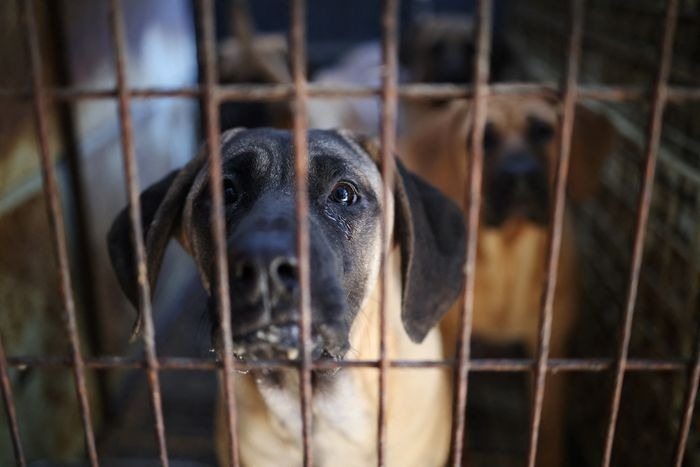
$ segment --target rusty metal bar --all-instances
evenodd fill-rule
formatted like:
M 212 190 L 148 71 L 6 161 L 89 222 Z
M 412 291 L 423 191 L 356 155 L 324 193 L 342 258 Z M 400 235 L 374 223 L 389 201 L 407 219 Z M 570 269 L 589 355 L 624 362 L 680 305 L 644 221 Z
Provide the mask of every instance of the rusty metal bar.
M 219 97 L 221 102 L 234 101 L 284 101 L 294 98 L 293 85 L 281 84 L 229 84 L 219 86 Z M 445 84 L 405 84 L 397 86 L 398 98 L 405 100 L 438 100 L 473 97 L 474 91 L 472 86 Z M 585 99 L 612 102 L 628 102 L 648 99 L 651 95 L 649 88 L 633 85 L 583 85 L 579 86 L 578 99 Z M 382 87 L 351 85 L 331 85 L 316 83 L 307 83 L 308 97 L 342 98 L 355 97 L 372 97 L 381 96 Z M 539 96 L 555 96 L 559 93 L 555 82 L 530 83 L 510 82 L 491 84 L 488 95 Z M 68 87 L 48 87 L 46 91 L 49 97 L 57 101 L 112 99 L 117 97 L 117 89 L 84 89 Z M 133 99 L 176 98 L 200 98 L 203 92 L 200 86 L 187 86 L 178 88 L 148 88 L 130 89 L 129 96 Z M 668 102 L 700 101 L 700 88 L 689 86 L 669 86 L 667 98 Z M 31 99 L 32 91 L 28 88 L 0 88 L 0 100 L 21 99 Z
M 4 342 L 0 333 L 0 384 L 5 410 L 8 420 L 8 431 L 10 432 L 16 463 L 18 467 L 22 467 L 26 466 L 26 459 L 23 451 L 19 427 L 16 414 L 16 410 L 14 401 L 12 388 L 8 372 L 8 364 L 5 351 Z
M 649 215 L 659 145 L 666 102 L 667 84 L 672 62 L 674 37 L 678 12 L 678 0 L 667 0 L 664 24 L 663 40 L 661 46 L 658 73 L 656 79 L 645 152 L 646 166 L 640 195 L 633 251 L 630 270 L 630 278 L 619 343 L 610 410 L 603 456 L 601 466 L 606 467 L 610 465 L 615 432 L 625 374 L 624 365 L 627 360 L 639 280 L 643 257 L 647 223 Z
M 210 192 L 212 200 L 211 225 L 216 260 L 215 264 L 216 272 L 215 289 L 218 315 L 221 328 L 221 336 L 223 343 L 223 383 L 228 435 L 228 454 L 230 465 L 236 467 L 240 465 L 237 421 L 236 414 L 237 410 L 234 384 L 234 362 L 229 283 L 225 230 L 225 216 L 223 198 L 222 165 L 221 149 L 219 143 L 219 99 L 217 86 L 218 76 L 216 58 L 216 48 L 214 10 L 213 0 L 201 0 L 199 15 L 202 38 L 198 41 L 199 49 L 199 56 L 203 72 L 203 87 L 202 104 L 205 109 L 206 140 L 209 158 L 209 170 Z
M 492 0 L 478 0 L 477 5 L 476 50 L 474 62 L 474 95 L 473 99 L 474 117 L 470 151 L 471 157 L 468 163 L 468 190 L 465 190 L 466 198 L 463 203 L 467 208 L 467 228 L 465 278 L 463 301 L 463 309 L 461 315 L 461 332 L 458 339 L 457 350 L 458 365 L 455 369 L 455 387 L 453 404 L 452 451 L 452 466 L 457 467 L 462 464 L 464 438 L 466 433 L 466 408 L 468 389 L 468 377 L 471 364 L 470 357 L 472 322 L 474 303 L 475 268 L 481 199 L 481 190 L 483 170 L 483 139 L 486 122 L 491 38 L 492 14 Z
M 382 18 L 382 104 L 381 127 L 381 161 L 383 209 L 381 215 L 381 283 L 379 329 L 380 335 L 379 358 L 379 387 L 377 443 L 378 453 L 378 465 L 381 467 L 387 464 L 387 423 L 386 414 L 389 361 L 387 353 L 387 318 L 389 299 L 387 284 L 391 282 L 391 237 L 392 227 L 391 218 L 387 211 L 393 191 L 394 181 L 397 106 L 398 58 L 398 0 L 384 0 L 384 8 Z
M 300 293 L 299 297 L 301 362 L 300 369 L 300 396 L 302 423 L 303 449 L 303 466 L 308 467 L 313 466 L 312 433 L 311 338 L 312 320 L 310 295 L 309 244 L 309 209 L 307 176 L 308 172 L 308 123 L 306 61 L 306 0 L 293 0 L 291 4 L 291 13 L 290 45 L 294 91 L 293 110 L 293 138 L 294 152 L 296 217 L 297 227 L 296 236 Z
M 91 223 L 88 211 L 88 198 L 83 182 L 83 172 L 81 161 L 75 114 L 76 105 L 68 101 L 55 104 L 57 125 L 63 147 L 63 155 L 68 167 L 70 189 L 67 194 L 74 210 L 75 247 L 72 253 L 76 265 L 74 275 L 76 283 L 80 284 L 77 291 L 85 310 L 97 310 L 99 306 L 93 279 L 96 275 L 94 265 L 92 261 L 94 250 L 90 241 Z M 65 1 L 58 0 L 46 3 L 50 41 L 56 54 L 54 71 L 56 83 L 62 87 L 70 84 L 69 50 L 67 43 L 67 18 L 65 14 Z M 99 313 L 93 312 L 83 314 L 86 341 L 93 353 L 102 354 L 101 329 L 99 325 Z M 94 408 L 104 419 L 111 416 L 110 392 L 107 383 L 106 375 L 99 374 L 95 377 L 99 398 Z
M 127 91 L 127 58 L 126 41 L 124 35 L 124 20 L 120 0 L 110 0 L 109 16 L 110 20 L 112 40 L 115 52 L 116 77 L 118 96 L 118 109 L 124 167 L 127 187 L 129 216 L 131 225 L 131 239 L 137 265 L 139 322 L 137 322 L 137 329 L 142 327 L 146 364 L 146 369 L 153 413 L 155 420 L 154 428 L 159 451 L 160 462 L 163 467 L 169 466 L 167 451 L 158 366 L 156 351 L 150 286 L 148 276 L 144 238 L 141 220 L 140 188 L 133 136 L 133 128 L 130 110 L 130 101 Z
M 85 377 L 85 370 L 79 336 L 68 255 L 63 215 L 54 164 L 52 158 L 49 135 L 49 114 L 47 98 L 43 83 L 43 68 L 34 0 L 27 0 L 20 3 L 22 19 L 26 33 L 27 50 L 30 58 L 33 101 L 42 174 L 44 195 L 47 207 L 47 214 L 56 256 L 61 298 L 64 306 L 64 325 L 70 345 L 72 367 L 81 416 L 85 432 L 86 447 L 91 466 L 95 467 L 99 465 Z
M 615 360 L 611 358 L 606 359 L 596 358 L 592 359 L 549 359 L 547 363 L 547 371 L 552 373 L 563 372 L 597 372 L 608 371 L 614 368 Z M 495 359 L 477 358 L 470 360 L 470 372 L 530 372 L 534 367 L 535 359 Z M 624 371 L 650 372 L 667 371 L 686 371 L 693 365 L 693 361 L 688 359 L 628 359 Z M 162 357 L 158 360 L 160 370 L 177 371 L 200 371 L 220 369 L 224 367 L 224 362 L 207 359 L 171 357 Z M 85 367 L 94 370 L 146 368 L 144 360 L 136 357 L 106 356 L 85 359 Z M 68 357 L 11 357 L 7 358 L 8 366 L 23 371 L 29 368 L 64 368 L 72 365 Z M 260 360 L 247 362 L 235 362 L 234 366 L 236 370 L 246 371 L 264 368 L 299 368 L 300 362 L 293 360 Z M 454 368 L 455 359 L 441 360 L 389 360 L 389 367 L 394 368 Z M 347 360 L 345 361 L 316 361 L 312 363 L 312 369 L 357 368 L 379 368 L 380 360 Z
M 535 379 L 531 412 L 528 458 L 528 467 L 536 467 L 540 423 L 542 417 L 552 326 L 554 301 L 557 282 L 566 203 L 566 190 L 569 168 L 570 153 L 576 104 L 578 71 L 580 61 L 584 19 L 584 0 L 571 0 L 569 11 L 570 31 L 567 56 L 567 64 L 565 72 L 563 88 L 563 115 L 560 123 L 559 156 L 556 163 L 554 184 L 555 194 L 549 229 L 549 240 L 546 259 L 546 277 L 544 282 L 539 325 L 538 352 L 534 375 Z
M 688 377 L 688 382 L 681 420 L 675 446 L 674 463 L 674 467 L 682 467 L 687 442 L 693 418 L 698 391 L 700 384 L 700 324 L 696 336 L 696 349 L 692 369 Z M 700 261 L 698 254 L 700 251 L 700 224 L 696 224 L 694 243 L 692 251 L 692 258 L 689 268 L 692 272 L 693 278 L 685 305 L 685 316 L 692 316 L 697 307 L 698 299 L 700 296 L 700 274 L 698 274 L 698 269 Z M 700 201 L 696 197 L 696 202 Z

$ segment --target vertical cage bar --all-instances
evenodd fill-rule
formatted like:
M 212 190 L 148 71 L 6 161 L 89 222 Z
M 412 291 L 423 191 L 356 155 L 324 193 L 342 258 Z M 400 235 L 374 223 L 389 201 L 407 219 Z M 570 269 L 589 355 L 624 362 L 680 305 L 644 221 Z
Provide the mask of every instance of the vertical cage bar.
M 300 295 L 299 299 L 301 338 L 300 396 L 302 421 L 303 451 L 303 462 L 305 467 L 313 465 L 313 456 L 311 443 L 312 423 L 311 352 L 310 340 L 311 332 L 309 249 L 308 192 L 307 184 L 308 162 L 308 134 L 306 59 L 306 23 L 305 18 L 306 0 L 293 0 L 291 6 L 291 23 L 290 39 L 294 95 L 293 102 L 293 141 L 294 145 L 296 218 L 297 223 L 296 242 L 299 271 Z
M 206 141 L 209 157 L 209 168 L 210 190 L 212 201 L 211 226 L 216 258 L 215 262 L 216 272 L 215 280 L 217 304 L 223 343 L 223 382 L 228 434 L 228 457 L 231 465 L 235 467 L 240 466 L 234 378 L 233 344 L 231 324 L 231 315 L 225 229 L 225 217 L 223 199 L 222 166 L 221 149 L 219 143 L 219 103 L 214 11 L 214 4 L 212 0 L 202 0 L 200 12 L 201 29 L 200 59 L 204 76 L 203 103 L 205 110 Z
M 91 467 L 99 466 L 85 376 L 85 365 L 80 344 L 67 247 L 64 222 L 55 168 L 52 159 L 49 136 L 49 115 L 46 91 L 43 82 L 43 72 L 35 5 L 33 0 L 19 2 L 26 33 L 26 42 L 30 60 L 34 110 L 42 174 L 44 197 L 46 202 L 48 219 L 55 251 L 59 278 L 60 293 L 64 308 L 64 325 L 70 345 L 72 367 L 81 416 L 85 433 L 86 447 Z
M 381 166 L 383 185 L 383 203 L 384 209 L 381 214 L 382 233 L 381 238 L 381 283 L 379 329 L 380 335 L 379 358 L 379 393 L 377 442 L 378 446 L 378 463 L 380 467 L 386 464 L 387 425 L 386 414 L 389 361 L 387 353 L 387 312 L 389 299 L 387 285 L 391 279 L 390 257 L 391 251 L 391 240 L 390 235 L 392 227 L 387 210 L 393 190 L 394 180 L 397 99 L 398 53 L 398 8 L 399 0 L 384 0 L 384 9 L 382 21 L 383 38 L 382 43 L 382 98 L 381 143 Z
M 615 368 L 614 385 L 611 397 L 609 416 L 603 456 L 601 466 L 606 467 L 610 465 L 615 432 L 618 415 L 628 353 L 634 312 L 643 257 L 647 223 L 649 214 L 659 145 L 668 90 L 668 80 L 672 61 L 674 37 L 677 18 L 678 0 L 667 0 L 662 41 L 660 51 L 659 67 L 654 88 L 654 93 L 645 149 L 646 165 L 639 202 L 629 284 L 620 336 Z
M 22 467 L 26 466 L 26 459 L 24 455 L 16 412 L 11 383 L 9 378 L 7 361 L 6 356 L 3 338 L 0 332 L 0 383 L 4 405 L 8 420 L 8 429 L 10 433 L 16 462 L 17 466 Z
M 684 457 L 688 438 L 693 419 L 698 391 L 700 384 L 700 323 L 696 335 L 697 339 L 694 360 L 688 379 L 688 383 L 683 408 L 682 416 L 676 441 L 673 466 L 677 467 L 682 467 Z M 698 268 L 700 260 L 700 223 L 697 223 L 695 230 L 694 248 L 692 250 L 693 258 L 690 264 L 690 270 L 694 276 L 687 299 L 685 307 L 686 312 L 686 316 L 692 316 L 696 309 L 700 292 L 700 275 L 698 272 Z M 696 203 L 700 203 L 700 199 L 696 199 Z
M 554 185 L 555 189 L 555 196 L 552 208 L 546 263 L 546 277 L 544 282 L 539 327 L 538 354 L 534 370 L 535 380 L 531 411 L 528 466 L 535 467 L 537 454 L 540 425 L 543 409 L 547 371 L 547 361 L 549 357 L 554 304 L 566 204 L 566 190 L 569 168 L 570 153 L 577 96 L 577 79 L 581 53 L 584 18 L 584 0 L 571 0 L 569 11 L 570 32 L 567 53 L 568 57 L 563 84 L 563 116 L 560 124 L 559 153 L 556 164 Z
M 472 320 L 474 308 L 474 289 L 476 252 L 481 202 L 481 192 L 483 169 L 483 138 L 487 115 L 487 99 L 489 91 L 489 69 L 491 40 L 492 8 L 492 0 L 478 0 L 477 6 L 476 51 L 474 65 L 474 90 L 473 105 L 474 111 L 473 130 L 471 142 L 471 158 L 468 162 L 469 170 L 467 197 L 464 204 L 468 207 L 467 216 L 467 227 L 465 281 L 461 319 L 461 331 L 457 345 L 457 355 L 458 363 L 455 372 L 455 386 L 453 406 L 452 449 L 452 465 L 456 467 L 462 464 L 464 438 L 466 433 L 466 405 L 467 399 Z
M 82 286 L 77 289 L 86 310 L 98 310 L 98 301 L 96 295 L 96 288 L 92 281 L 96 274 L 92 260 L 94 252 L 90 242 L 91 222 L 89 218 L 87 202 L 88 197 L 82 182 L 83 172 L 80 159 L 79 138 L 76 127 L 75 110 L 76 105 L 69 101 L 56 102 L 58 131 L 63 144 L 64 156 L 68 166 L 70 188 L 69 193 L 71 203 L 75 212 L 76 251 L 72 252 L 76 265 L 74 276 L 76 281 Z M 62 87 L 70 86 L 69 50 L 66 34 L 67 28 L 65 0 L 58 0 L 45 3 L 49 20 L 50 39 L 53 43 L 53 49 L 56 54 L 54 71 L 57 84 Z M 98 354 L 102 351 L 98 312 L 84 314 L 85 337 L 91 351 Z M 98 371 L 95 376 L 99 398 L 99 406 L 92 408 L 106 417 L 110 417 L 110 393 L 107 383 L 107 373 Z
M 140 190 L 133 136 L 133 128 L 130 111 L 130 99 L 127 78 L 127 58 L 123 13 L 120 0 L 111 0 L 109 13 L 113 46 L 115 51 L 116 76 L 119 120 L 123 158 L 127 187 L 129 216 L 132 229 L 131 238 L 137 264 L 138 296 L 140 313 L 138 326 L 142 324 L 147 377 L 155 424 L 154 428 L 159 450 L 160 463 L 164 467 L 169 465 L 167 451 L 160 385 L 151 300 L 151 293 L 147 268 L 141 216 Z

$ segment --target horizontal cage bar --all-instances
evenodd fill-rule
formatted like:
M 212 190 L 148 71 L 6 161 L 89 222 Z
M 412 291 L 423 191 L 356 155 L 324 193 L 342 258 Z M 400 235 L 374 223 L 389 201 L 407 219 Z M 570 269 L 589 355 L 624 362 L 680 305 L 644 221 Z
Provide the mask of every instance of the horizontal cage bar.
M 236 84 L 219 84 L 214 86 L 221 102 L 238 101 L 282 101 L 294 99 L 294 89 L 292 85 Z M 405 100 L 434 100 L 464 98 L 472 98 L 474 94 L 474 86 L 447 84 L 405 84 L 397 86 L 398 98 Z M 612 102 L 646 101 L 652 94 L 652 89 L 631 85 L 624 86 L 602 85 L 579 85 L 577 96 L 579 100 L 592 100 Z M 307 84 L 308 96 L 314 98 L 340 98 L 377 97 L 382 95 L 382 88 L 372 86 L 316 84 L 312 82 Z M 559 86 L 555 83 L 538 83 L 509 82 L 491 84 L 487 95 L 548 96 L 559 96 Z M 118 89 L 83 89 L 79 88 L 46 86 L 45 90 L 52 99 L 59 101 L 114 99 L 118 97 Z M 201 86 L 187 86 L 174 88 L 132 88 L 127 91 L 131 99 L 179 98 L 199 98 L 206 90 Z M 676 103 L 700 101 L 700 87 L 684 86 L 668 86 L 668 101 Z M 33 93 L 29 88 L 0 88 L 0 100 L 19 99 L 30 99 Z

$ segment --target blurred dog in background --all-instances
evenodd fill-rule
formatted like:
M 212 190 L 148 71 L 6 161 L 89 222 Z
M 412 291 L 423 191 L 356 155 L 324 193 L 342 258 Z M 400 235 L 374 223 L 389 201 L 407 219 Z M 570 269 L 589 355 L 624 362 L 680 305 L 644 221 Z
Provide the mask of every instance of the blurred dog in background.
M 548 243 L 548 227 L 552 196 L 552 187 L 559 135 L 559 110 L 557 101 L 541 98 L 498 96 L 489 99 L 483 146 L 484 157 L 481 217 L 477 243 L 473 328 L 474 335 L 496 343 L 523 342 L 531 356 L 537 355 L 539 317 L 545 273 L 545 256 Z M 457 100 L 446 106 L 424 112 L 421 119 L 415 119 L 401 142 L 399 152 L 407 166 L 439 188 L 466 210 L 465 197 L 469 189 L 467 171 L 473 124 L 473 109 L 471 101 Z M 609 121 L 580 106 L 576 113 L 570 163 L 569 194 L 572 199 L 580 201 L 592 195 L 596 187 L 599 170 L 613 143 L 613 132 Z M 576 318 L 577 292 L 576 242 L 571 219 L 568 215 L 564 222 L 559 269 L 555 295 L 550 349 L 552 358 L 565 355 L 569 334 Z M 541 466 L 562 466 L 563 400 L 562 377 L 548 377 L 542 431 Z M 448 355 L 454 351 L 459 328 L 460 305 L 453 308 L 444 320 L 442 329 Z

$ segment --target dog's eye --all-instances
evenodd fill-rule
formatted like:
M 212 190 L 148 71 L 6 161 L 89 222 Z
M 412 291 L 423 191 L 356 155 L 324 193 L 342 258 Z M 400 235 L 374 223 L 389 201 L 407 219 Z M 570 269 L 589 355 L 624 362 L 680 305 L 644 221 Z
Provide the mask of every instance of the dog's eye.
M 223 181 L 224 196 L 224 200 L 226 204 L 233 204 L 237 202 L 239 198 L 239 194 L 236 188 L 233 180 L 229 178 L 224 178 Z
M 358 197 L 357 191 L 355 187 L 352 183 L 345 181 L 339 181 L 333 188 L 329 196 L 329 199 L 334 202 L 347 206 L 354 204 L 357 201 Z
M 538 119 L 532 118 L 529 123 L 528 136 L 531 142 L 535 144 L 545 144 L 549 142 L 554 135 L 554 128 L 550 124 L 545 122 Z

